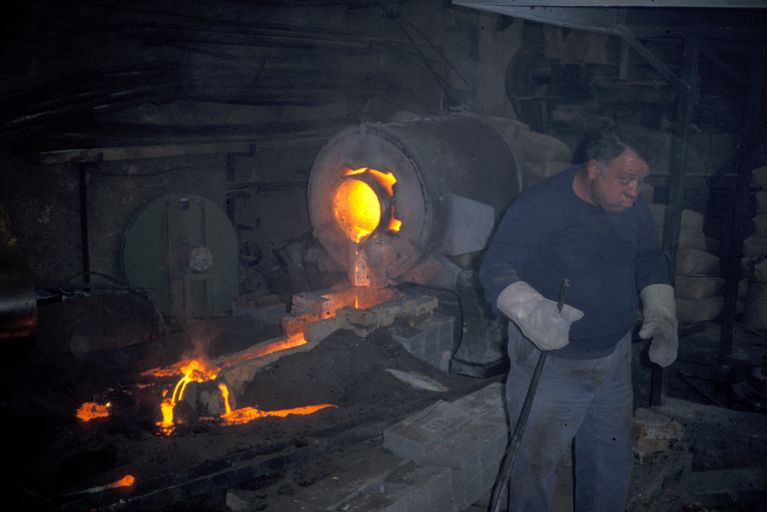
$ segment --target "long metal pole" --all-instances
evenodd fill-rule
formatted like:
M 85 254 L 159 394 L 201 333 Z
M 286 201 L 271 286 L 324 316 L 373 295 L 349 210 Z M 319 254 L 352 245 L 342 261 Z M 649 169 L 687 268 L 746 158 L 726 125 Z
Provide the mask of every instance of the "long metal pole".
M 515 456 L 521 441 L 527 421 L 546 359 L 548 351 L 542 350 L 539 355 L 521 411 L 505 453 L 502 465 L 491 495 L 489 512 L 497 512 L 499 508 L 501 495 L 508 485 Z M 557 305 L 558 310 L 561 313 L 569 285 L 569 281 L 565 278 L 561 287 Z

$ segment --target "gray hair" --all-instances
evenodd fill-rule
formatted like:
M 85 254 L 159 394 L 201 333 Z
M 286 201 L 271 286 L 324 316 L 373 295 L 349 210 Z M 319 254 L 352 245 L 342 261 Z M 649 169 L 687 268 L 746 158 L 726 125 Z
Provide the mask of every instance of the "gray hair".
M 587 156 L 589 160 L 594 160 L 599 163 L 600 171 L 604 169 L 608 163 L 622 154 L 626 149 L 630 149 L 649 165 L 652 152 L 652 144 L 645 129 L 639 126 L 626 124 L 624 125 L 616 124 L 608 127 L 600 132 L 587 147 Z

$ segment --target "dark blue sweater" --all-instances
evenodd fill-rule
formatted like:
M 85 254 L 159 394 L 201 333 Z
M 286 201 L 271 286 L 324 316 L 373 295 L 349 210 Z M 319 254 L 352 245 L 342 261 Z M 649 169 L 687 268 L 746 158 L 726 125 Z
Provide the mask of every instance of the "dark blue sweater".
M 611 213 L 578 198 L 572 188 L 573 179 L 580 166 L 571 166 L 562 173 L 537 184 L 516 198 L 504 215 L 483 258 L 479 274 L 488 301 L 497 314 L 496 302 L 501 291 L 513 282 L 526 281 L 546 298 L 556 301 L 564 278 L 571 282 L 565 303 L 584 311 L 584 317 L 572 325 L 570 332 L 570 344 L 560 350 L 552 352 L 552 356 L 578 359 L 600 357 L 609 354 L 617 343 L 634 325 L 638 303 L 638 291 L 650 284 L 669 283 L 667 260 L 659 245 L 653 220 L 646 202 L 640 196 L 634 206 L 620 213 Z

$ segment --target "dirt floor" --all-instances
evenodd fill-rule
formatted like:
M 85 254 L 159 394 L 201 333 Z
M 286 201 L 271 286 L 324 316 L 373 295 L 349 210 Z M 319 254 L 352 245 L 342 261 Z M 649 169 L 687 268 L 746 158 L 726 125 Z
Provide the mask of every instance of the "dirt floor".
M 382 430 L 439 399 L 453 400 L 500 379 L 474 379 L 441 372 L 412 357 L 382 328 L 363 339 L 344 329 L 331 335 L 312 350 L 288 355 L 257 373 L 237 399 L 237 407 L 252 406 L 266 411 L 325 403 L 336 405 L 308 416 L 268 417 L 244 425 L 226 426 L 188 411 L 185 424 L 169 437 L 160 434 L 155 424 L 160 418 L 161 391 L 173 388 L 176 378 L 148 382 L 139 372 L 194 356 L 218 357 L 280 335 L 280 328 L 243 315 L 191 321 L 176 325 L 165 323 L 141 304 L 129 301 L 110 303 L 100 301 L 59 303 L 40 307 L 40 334 L 22 359 L 4 360 L 2 411 L 6 442 L 5 461 L 12 474 L 3 481 L 5 503 L 18 510 L 68 510 L 101 509 L 164 510 L 188 509 L 226 511 L 227 490 L 245 494 L 252 510 L 279 510 L 285 498 L 351 464 L 380 452 Z M 722 478 L 756 477 L 767 455 L 764 415 L 733 416 L 713 404 L 689 411 L 676 408 L 665 412 L 683 424 L 686 435 L 661 457 L 635 466 L 635 487 L 644 491 L 654 487 L 654 499 L 635 502 L 632 509 L 641 512 L 752 510 L 767 497 L 765 490 L 690 494 L 690 475 L 719 482 L 719 470 L 726 470 Z M 704 393 L 717 400 L 716 389 L 693 388 L 678 379 L 678 372 L 705 377 L 709 367 L 705 354 L 716 350 L 716 336 L 699 330 L 682 345 L 679 364 L 670 384 L 671 396 L 692 400 Z M 83 402 L 108 400 L 114 401 L 111 417 L 84 424 L 76 419 L 75 412 Z M 417 372 L 446 386 L 446 392 L 417 390 L 393 377 L 386 369 Z M 636 345 L 635 384 L 637 388 L 636 406 L 644 406 L 649 373 L 639 362 L 641 345 Z M 133 488 L 80 492 L 114 482 L 128 473 L 137 477 Z M 751 337 L 754 346 L 763 354 L 764 339 Z
M 311 415 L 260 419 L 244 425 L 225 426 L 214 420 L 199 420 L 191 413 L 186 425 L 169 438 L 158 434 L 160 390 L 173 388 L 176 378 L 158 382 L 148 390 L 137 388 L 142 370 L 176 362 L 184 356 L 205 354 L 212 358 L 278 336 L 279 328 L 245 316 L 190 321 L 148 342 L 75 356 L 62 348 L 61 329 L 44 329 L 26 360 L 5 373 L 2 414 L 12 442 L 8 448 L 8 464 L 17 469 L 9 482 L 9 494 L 19 509 L 79 509 L 108 506 L 123 498 L 125 508 L 175 509 L 181 504 L 207 510 L 227 510 L 224 498 L 228 488 L 258 489 L 265 508 L 270 494 L 291 493 L 328 475 L 347 455 L 351 457 L 369 442 L 379 441 L 383 428 L 410 413 L 421 409 L 441 397 L 457 398 L 487 384 L 483 381 L 440 372 L 412 357 L 382 329 L 363 339 L 344 329 L 331 335 L 312 350 L 288 355 L 256 374 L 237 401 L 237 407 L 249 406 L 271 410 L 326 403 L 336 405 Z M 393 377 L 386 369 L 412 370 L 433 379 L 452 390 L 446 393 L 417 390 Z M 84 424 L 75 418 L 75 411 L 85 401 L 113 400 L 111 416 Z M 133 489 L 66 495 L 112 482 L 129 473 L 137 478 Z M 57 314 L 76 311 L 83 325 L 89 314 L 76 306 L 57 305 Z M 245 467 L 238 472 L 224 470 L 238 465 Z M 81 324 L 75 331 L 91 335 Z M 109 334 L 101 327 L 99 335 Z

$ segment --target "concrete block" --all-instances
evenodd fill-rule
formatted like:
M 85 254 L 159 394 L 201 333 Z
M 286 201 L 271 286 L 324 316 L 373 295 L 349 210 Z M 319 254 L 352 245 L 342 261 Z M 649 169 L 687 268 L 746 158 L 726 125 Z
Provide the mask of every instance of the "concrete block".
M 339 317 L 334 317 L 327 319 L 305 324 L 304 330 L 304 336 L 307 341 L 316 342 L 320 341 L 326 338 L 334 332 L 342 328 L 344 325 L 343 319 Z
M 445 436 L 458 430 L 472 419 L 470 415 L 462 409 L 444 401 L 438 401 L 430 406 L 404 419 L 398 423 L 384 430 L 384 448 L 405 459 L 410 459 L 420 462 L 429 450 L 441 442 Z
M 464 410 L 474 418 L 485 419 L 502 423 L 507 424 L 505 408 L 505 392 L 504 385 L 499 382 L 489 385 L 475 392 L 465 396 L 452 402 L 456 406 Z
M 245 315 L 253 317 L 267 324 L 280 324 L 281 318 L 287 314 L 287 305 L 281 301 L 277 295 L 267 295 L 257 296 L 254 294 L 248 294 L 236 298 L 232 305 L 232 315 Z
M 484 473 L 486 467 L 499 464 L 505 448 L 505 442 L 508 436 L 508 431 L 505 425 L 481 420 L 474 420 L 466 425 L 460 430 L 450 434 L 437 446 L 430 450 L 424 459 L 424 463 L 450 468 L 456 502 L 460 508 L 465 508 L 479 499 L 481 495 L 489 490 L 494 480 L 486 481 Z
M 381 492 L 384 481 L 390 473 L 403 463 L 403 459 L 395 456 L 380 448 L 376 448 L 367 452 L 364 458 L 359 459 L 339 471 L 300 491 L 299 495 L 295 497 L 310 506 L 323 510 L 334 510 L 342 504 L 366 492 Z
M 426 511 L 455 512 L 459 510 L 451 492 L 452 483 L 449 469 L 441 467 L 425 465 L 417 466 L 414 462 L 410 461 L 402 464 L 389 474 L 384 481 L 380 492 L 373 492 L 369 491 L 338 505 L 334 510 L 346 512 L 422 512 Z
M 453 347 L 453 328 L 454 318 L 450 316 L 435 314 L 432 318 L 417 326 L 407 325 L 403 323 L 393 326 L 390 331 L 393 339 L 399 343 L 410 353 L 415 357 L 443 371 L 449 371 L 449 362 Z
M 424 348 L 425 344 L 425 336 L 424 332 L 414 327 L 403 325 L 397 325 L 390 330 L 391 337 L 401 345 L 411 354 L 422 361 L 425 357 L 425 352 Z
M 482 475 L 483 485 L 486 489 L 492 489 L 497 477 L 499 473 L 502 460 L 503 453 L 502 451 L 496 463 L 489 465 L 484 467 Z

